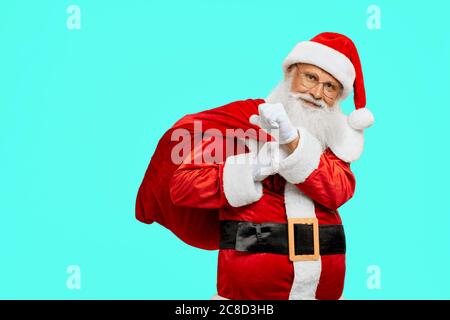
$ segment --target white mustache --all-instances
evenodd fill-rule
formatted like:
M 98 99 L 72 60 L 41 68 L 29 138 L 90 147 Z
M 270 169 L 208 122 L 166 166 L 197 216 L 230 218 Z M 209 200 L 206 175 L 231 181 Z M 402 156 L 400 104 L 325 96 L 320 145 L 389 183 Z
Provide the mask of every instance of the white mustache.
M 289 92 L 289 96 L 296 99 L 302 99 L 315 104 L 317 105 L 322 109 L 327 110 L 328 104 L 327 106 L 326 102 L 321 99 L 317 100 L 313 98 L 308 94 L 304 93 L 297 93 Z

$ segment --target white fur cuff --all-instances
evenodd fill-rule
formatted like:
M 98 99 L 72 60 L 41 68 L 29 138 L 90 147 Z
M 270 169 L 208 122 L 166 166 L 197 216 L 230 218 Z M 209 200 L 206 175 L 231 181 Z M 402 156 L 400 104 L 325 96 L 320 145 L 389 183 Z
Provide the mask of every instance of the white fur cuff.
M 227 199 L 229 204 L 234 207 L 241 207 L 257 201 L 262 197 L 262 182 L 255 182 L 253 178 L 253 173 L 254 153 L 245 153 L 234 156 L 227 157 L 223 170 L 223 188 L 225 196 Z
M 316 169 L 318 168 L 322 151 L 321 143 L 310 133 L 306 129 L 299 127 L 300 140 L 296 149 L 287 157 L 280 162 L 279 167 L 279 174 L 285 178 L 289 183 L 296 184 L 304 182 L 309 175 Z

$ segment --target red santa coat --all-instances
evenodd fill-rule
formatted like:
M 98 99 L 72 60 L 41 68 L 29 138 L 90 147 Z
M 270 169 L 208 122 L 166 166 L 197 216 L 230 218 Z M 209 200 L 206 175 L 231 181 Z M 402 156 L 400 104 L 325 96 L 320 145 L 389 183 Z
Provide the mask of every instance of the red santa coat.
M 215 219 L 224 220 L 250 221 L 257 223 L 269 222 L 286 223 L 288 218 L 318 217 L 319 225 L 330 224 L 342 224 L 338 208 L 352 197 L 355 189 L 355 179 L 350 169 L 350 163 L 355 157 L 355 146 L 362 146 L 361 136 L 356 132 L 347 131 L 343 136 L 347 141 L 337 141 L 329 148 L 322 150 L 319 141 L 304 128 L 299 127 L 300 143 L 290 156 L 282 152 L 278 174 L 270 176 L 261 182 L 254 182 L 252 176 L 252 167 L 248 161 L 238 161 L 252 156 L 257 150 L 249 145 L 240 153 L 238 147 L 224 154 L 223 162 L 215 163 L 204 162 L 204 152 L 214 140 L 210 137 L 205 137 L 200 145 L 194 146 L 185 162 L 174 169 L 168 182 L 168 189 L 172 204 L 180 210 L 187 210 L 196 219 L 200 218 L 191 210 L 206 210 L 211 228 L 204 226 L 196 232 L 213 233 L 215 245 L 208 244 L 208 249 L 214 249 L 218 244 L 218 231 Z M 230 299 L 340 299 L 343 290 L 345 271 L 345 254 L 323 255 L 318 261 L 290 261 L 287 255 L 267 253 L 253 253 L 241 252 L 230 249 L 219 249 L 217 288 L 219 296 Z M 136 214 L 139 220 L 149 223 L 153 219 L 164 225 L 158 217 L 149 217 L 149 208 L 145 192 L 141 190 L 145 185 L 145 178 L 138 195 Z M 257 106 L 265 100 L 248 100 L 232 104 L 230 109 L 239 108 L 240 112 L 245 109 L 245 117 L 257 113 Z M 348 142 L 354 142 L 350 152 L 346 152 Z M 263 148 L 271 148 L 274 142 L 266 142 Z M 173 231 L 189 244 L 188 240 L 168 226 Z

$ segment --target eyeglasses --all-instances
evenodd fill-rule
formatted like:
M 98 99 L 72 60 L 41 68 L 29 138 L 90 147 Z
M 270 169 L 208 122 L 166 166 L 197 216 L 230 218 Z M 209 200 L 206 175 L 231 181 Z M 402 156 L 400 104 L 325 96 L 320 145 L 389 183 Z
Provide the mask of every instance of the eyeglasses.
M 322 82 L 318 81 L 318 77 L 315 74 L 307 72 L 299 72 L 301 84 L 302 85 L 308 89 L 311 89 L 315 87 L 320 84 L 323 84 L 323 92 L 325 96 L 331 99 L 335 99 L 338 95 L 340 93 L 341 87 L 340 85 L 327 81 L 326 82 Z

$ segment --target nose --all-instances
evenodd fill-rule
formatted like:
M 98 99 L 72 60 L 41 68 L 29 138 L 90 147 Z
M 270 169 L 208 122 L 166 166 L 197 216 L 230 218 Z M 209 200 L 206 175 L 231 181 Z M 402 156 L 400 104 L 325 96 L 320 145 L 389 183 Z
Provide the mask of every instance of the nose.
M 310 95 L 314 97 L 313 98 L 317 99 L 321 99 L 322 97 L 322 83 L 319 83 L 318 85 L 310 89 L 309 92 Z

